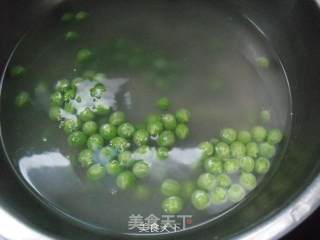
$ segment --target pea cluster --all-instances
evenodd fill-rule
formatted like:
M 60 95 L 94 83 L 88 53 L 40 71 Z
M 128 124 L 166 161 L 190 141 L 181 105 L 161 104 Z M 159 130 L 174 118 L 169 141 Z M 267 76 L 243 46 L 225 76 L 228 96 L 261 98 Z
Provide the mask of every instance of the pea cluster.
M 180 212 L 183 208 L 183 199 L 188 199 L 196 209 L 201 210 L 207 209 L 211 205 L 219 205 L 224 204 L 228 201 L 232 203 L 236 203 L 242 200 L 245 196 L 247 191 L 253 190 L 257 184 L 257 176 L 265 174 L 270 170 L 270 160 L 275 156 L 276 150 L 276 145 L 280 143 L 283 137 L 281 131 L 277 129 L 268 130 L 262 126 L 255 126 L 250 131 L 244 130 L 237 131 L 231 128 L 226 128 L 221 130 L 219 139 L 215 138 L 209 141 L 205 141 L 199 145 L 202 155 L 200 162 L 203 173 L 194 181 L 189 181 L 181 184 L 177 181 L 173 179 L 166 179 L 161 186 L 161 191 L 167 198 L 163 201 L 162 208 L 166 213 L 175 214 Z M 265 120 L 266 111 L 261 113 L 261 121 Z

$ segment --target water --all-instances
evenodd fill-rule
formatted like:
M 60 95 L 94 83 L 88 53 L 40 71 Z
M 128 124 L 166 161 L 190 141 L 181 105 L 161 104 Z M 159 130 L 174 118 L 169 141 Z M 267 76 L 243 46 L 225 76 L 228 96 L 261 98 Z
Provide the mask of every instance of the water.
M 191 170 L 196 167 L 200 153 L 197 146 L 200 142 L 218 136 L 220 128 L 229 127 L 248 129 L 256 123 L 256 117 L 263 108 L 272 112 L 272 120 L 267 127 L 278 127 L 288 134 L 290 126 L 290 95 L 284 71 L 277 56 L 263 34 L 245 17 L 210 4 L 195 4 L 191 1 L 184 2 L 162 1 L 156 4 L 147 1 L 142 4 L 124 3 L 117 1 L 98 1 L 96 5 L 81 3 L 62 6 L 48 15 L 47 20 L 23 39 L 14 53 L 9 66 L 21 64 L 27 68 L 27 75 L 21 79 L 12 79 L 6 75 L 4 79 L 1 102 L 2 111 L 1 118 L 3 142 L 10 160 L 18 174 L 32 191 L 50 207 L 67 217 L 99 230 L 118 233 L 139 234 L 138 229 L 128 230 L 129 215 L 139 215 L 146 217 L 152 214 L 160 218 L 163 214 L 160 208 L 163 197 L 157 190 L 161 181 L 168 176 L 182 181 L 197 175 Z M 72 165 L 70 159 L 76 153 L 68 147 L 66 137 L 62 130 L 48 118 L 49 95 L 53 85 L 58 79 L 76 77 L 89 68 L 107 74 L 103 79 L 110 88 L 106 99 L 114 108 L 125 111 L 130 121 L 138 123 L 144 120 L 149 113 L 157 112 L 153 103 L 162 96 L 168 97 L 173 103 L 173 111 L 181 107 L 186 107 L 192 112 L 191 135 L 186 141 L 179 142 L 171 152 L 168 161 L 158 161 L 152 151 L 146 158 L 152 163 L 151 177 L 145 183 L 152 185 L 152 196 L 146 202 L 133 198 L 133 191 L 121 192 L 116 188 L 114 178 L 108 177 L 97 183 L 87 182 L 83 170 Z M 137 49 L 142 49 L 154 57 L 163 57 L 172 63 L 172 70 L 153 76 L 149 68 L 137 72 L 134 67 L 125 67 L 113 64 L 109 57 L 108 47 L 114 39 L 124 39 Z M 212 206 L 206 211 L 201 212 L 194 210 L 190 204 L 186 204 L 183 215 L 192 215 L 192 223 L 189 219 L 186 224 L 187 229 L 213 220 L 235 207 L 227 203 L 218 207 Z M 64 10 L 87 10 L 91 17 L 83 23 L 60 23 L 59 18 Z M 83 46 L 94 50 L 95 57 L 92 63 L 81 67 L 74 62 L 76 51 Z M 17 110 L 14 105 L 14 97 L 21 89 L 32 93 L 32 107 Z M 80 38 L 74 43 L 64 41 L 64 33 L 73 29 L 80 33 Z M 260 57 L 267 57 L 270 61 L 270 66 L 266 69 L 259 66 L 256 59 Z M 272 163 L 272 171 L 276 170 L 276 163 Z M 275 162 L 279 162 L 280 150 Z

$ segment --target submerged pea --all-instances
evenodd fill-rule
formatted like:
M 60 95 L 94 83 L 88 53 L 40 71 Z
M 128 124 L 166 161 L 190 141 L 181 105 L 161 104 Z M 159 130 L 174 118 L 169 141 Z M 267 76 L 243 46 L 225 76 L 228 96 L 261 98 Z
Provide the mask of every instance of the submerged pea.
M 117 131 L 119 136 L 125 138 L 131 138 L 133 135 L 135 131 L 135 130 L 134 126 L 130 123 L 124 123 L 119 126 Z
M 63 94 L 61 92 L 57 91 L 53 93 L 53 95 L 52 93 L 50 97 L 51 103 L 54 106 L 62 106 L 62 105 L 64 102 Z
M 93 120 L 95 116 L 93 111 L 89 108 L 88 107 L 86 108 L 81 112 L 80 111 L 79 117 L 82 121 L 87 122 L 87 121 L 91 121 Z
M 283 136 L 282 132 L 278 129 L 273 129 L 269 131 L 267 138 L 268 143 L 275 145 L 276 144 L 280 143 L 283 137 Z
M 74 14 L 70 12 L 68 12 L 64 13 L 61 17 L 61 21 L 64 22 L 69 22 L 73 20 L 74 18 Z
M 157 136 L 163 131 L 164 127 L 161 121 L 152 121 L 147 123 L 147 129 L 150 135 L 153 136 Z
M 110 146 L 106 146 L 100 149 L 100 158 L 105 161 L 109 161 L 115 159 L 116 156 L 118 155 L 117 150 Z
M 97 83 L 94 87 L 90 89 L 90 93 L 91 97 L 100 98 L 102 97 L 100 96 L 102 96 L 105 91 L 106 93 L 106 89 L 105 85 L 101 84 L 102 83 Z
M 108 115 L 111 111 L 111 108 L 108 106 L 104 104 L 97 104 L 94 110 L 94 113 L 99 116 L 104 116 Z
M 104 143 L 104 141 L 101 135 L 97 134 L 94 134 L 90 136 L 87 142 L 87 147 L 90 149 L 94 151 L 99 149 L 103 147 Z
M 63 125 L 63 129 L 66 134 L 70 134 L 75 131 L 79 130 L 80 126 L 80 121 L 79 123 L 78 119 L 66 119 L 68 120 L 64 121 Z
M 31 101 L 31 100 L 30 96 L 28 92 L 23 91 L 19 93 L 16 97 L 15 101 L 15 105 L 18 107 L 23 107 L 28 105 Z
M 76 132 L 71 133 L 68 138 L 68 142 L 70 146 L 75 147 L 81 147 L 85 145 L 87 140 L 87 138 L 85 134 L 83 132 L 79 131 L 74 131 Z
M 267 135 L 267 131 L 264 127 L 260 126 L 255 126 L 257 127 L 252 128 L 251 132 L 253 140 L 255 140 L 257 142 L 263 142 Z
M 184 140 L 188 137 L 189 133 L 189 127 L 185 124 L 178 124 L 175 130 L 175 133 L 178 139 L 183 140 Z
M 23 66 L 19 65 L 17 65 L 13 67 L 10 70 L 10 76 L 13 77 L 21 77 L 25 74 L 26 70 Z
M 251 134 L 249 131 L 244 130 L 240 130 L 238 133 L 238 135 L 237 140 L 242 143 L 245 144 L 249 143 L 251 140 L 252 139 Z
M 179 109 L 176 113 L 175 115 L 178 122 L 181 123 L 188 123 L 190 120 L 191 119 L 191 115 L 190 111 L 186 110 L 188 109 L 181 108 L 183 109 Z
M 227 192 L 227 196 L 230 202 L 236 203 L 240 201 L 244 198 L 246 194 L 244 189 L 241 185 L 237 184 L 233 184 L 228 190 Z
M 61 108 L 54 106 L 55 107 L 51 107 L 49 110 L 49 118 L 54 121 L 60 121 L 61 119 Z
M 87 121 L 89 122 L 85 122 L 82 127 L 82 131 L 87 135 L 89 135 L 89 136 L 94 134 L 97 133 L 98 129 L 98 126 L 96 122 L 92 121 Z
M 234 129 L 230 128 L 225 128 L 221 130 L 220 134 L 221 140 L 225 142 L 226 143 L 230 144 L 236 140 L 237 138 L 237 133 Z
M 242 157 L 246 155 L 246 147 L 243 143 L 236 141 L 237 142 L 233 142 L 230 147 L 231 157 L 238 158 Z
M 240 167 L 242 171 L 250 173 L 251 172 L 254 170 L 255 162 L 253 158 L 249 156 L 245 156 L 239 159 Z
M 249 191 L 254 189 L 257 185 L 257 181 L 255 175 L 254 175 L 250 173 L 243 173 L 240 175 L 239 182 L 246 190 L 250 190 Z
M 80 49 L 77 53 L 76 57 L 76 61 L 79 63 L 83 63 L 87 62 L 92 59 L 93 55 L 92 51 L 88 49 Z
M 159 147 L 157 150 L 157 156 L 160 160 L 164 160 L 168 158 L 169 156 L 169 150 L 165 147 Z
M 270 64 L 270 62 L 268 58 L 266 57 L 258 57 L 256 60 L 258 66 L 262 68 L 268 68 Z
M 116 137 L 112 139 L 111 138 L 110 144 L 111 146 L 117 150 L 117 151 L 122 152 L 129 148 L 130 147 L 130 143 L 124 138 L 120 137 Z
M 113 161 L 108 162 L 106 166 L 106 170 L 109 175 L 112 176 L 116 176 L 122 172 L 124 170 L 119 161 L 115 160 L 111 160 Z
M 181 196 L 186 199 L 190 199 L 193 192 L 196 188 L 196 186 L 195 182 L 191 181 L 186 181 L 182 183 L 181 192 Z
M 125 116 L 124 112 L 118 111 L 116 112 L 115 112 L 111 114 L 109 119 L 109 123 L 115 126 L 118 126 L 124 123 L 125 121 Z
M 220 142 L 215 145 L 215 151 L 217 156 L 223 159 L 224 158 L 225 158 L 229 157 L 230 153 L 230 150 L 229 145 L 223 142 Z
M 177 196 L 173 196 L 166 198 L 162 203 L 162 208 L 165 213 L 170 214 L 177 214 L 182 211 L 183 207 L 183 202 L 182 198 L 181 198 Z
M 247 144 L 246 147 L 247 156 L 254 158 L 258 157 L 259 149 L 258 144 L 255 143 L 255 142 L 251 142 Z
M 158 144 L 163 147 L 167 147 L 169 148 L 173 146 L 175 142 L 175 135 L 170 131 L 165 131 L 161 133 L 158 140 Z
M 86 149 L 82 150 L 79 154 L 78 161 L 79 161 L 81 166 L 87 168 L 94 163 L 94 154 L 92 150 L 88 149 Z
M 239 169 L 239 161 L 236 159 L 227 159 L 224 163 L 224 168 L 226 173 L 228 174 L 232 174 L 236 173 Z
M 100 164 L 93 164 L 95 165 L 91 165 L 87 171 L 87 176 L 90 180 L 95 181 L 99 180 L 105 176 L 106 172 L 106 171 L 105 167 Z
M 179 182 L 173 179 L 165 179 L 161 185 L 160 190 L 161 188 L 161 193 L 166 196 L 172 196 L 179 195 L 181 190 L 181 186 Z
M 139 184 L 135 186 L 134 191 L 134 197 L 139 200 L 145 200 L 149 198 L 150 198 L 151 194 L 151 188 L 144 184 Z
M 262 157 L 270 158 L 274 157 L 275 153 L 276 153 L 276 149 L 275 146 L 270 144 L 266 142 L 259 144 L 259 155 Z
M 231 186 L 232 182 L 231 178 L 226 174 L 222 174 L 218 176 L 217 177 L 217 181 L 219 186 L 223 188 L 227 188 Z
M 165 129 L 170 130 L 174 130 L 176 127 L 177 123 L 175 117 L 171 114 L 163 114 L 162 117 L 162 122 L 163 124 Z
M 75 18 L 76 21 L 82 21 L 88 18 L 89 16 L 89 14 L 87 12 L 83 11 L 78 11 L 80 12 L 76 13 Z
M 79 38 L 79 34 L 75 31 L 68 31 L 65 35 L 65 37 L 64 37 L 66 41 L 74 41 Z
M 263 157 L 259 157 L 255 162 L 255 171 L 259 174 L 264 174 L 268 172 L 270 168 L 270 163 L 268 159 Z
M 64 92 L 69 89 L 70 84 L 68 80 L 66 79 L 62 79 L 58 81 L 57 82 L 55 86 L 55 88 L 57 91 Z
M 198 177 L 197 184 L 199 188 L 209 191 L 213 190 L 216 186 L 217 185 L 217 181 L 214 175 L 213 175 L 209 173 L 203 173 Z
M 135 163 L 133 167 L 132 171 L 137 178 L 145 178 L 149 175 L 150 171 L 150 166 L 147 162 L 143 161 L 139 161 Z
M 269 123 L 271 119 L 271 115 L 270 111 L 266 110 L 262 110 L 260 113 L 260 121 L 264 124 L 268 123 L 268 121 Z
M 118 157 L 119 163 L 120 161 L 121 166 L 127 167 L 131 167 L 134 163 L 135 161 L 132 157 L 132 155 L 130 151 L 123 151 L 125 152 L 120 152 Z
M 134 186 L 136 182 L 136 178 L 134 174 L 130 171 L 126 171 L 122 172 L 117 176 L 116 181 L 117 186 L 122 190 L 126 190 Z
M 106 140 L 108 141 L 116 137 L 117 135 L 117 128 L 113 125 L 106 123 L 108 124 L 104 124 L 100 127 L 99 132 L 102 137 Z
M 203 158 L 204 157 L 208 157 L 212 155 L 213 155 L 214 151 L 214 147 L 213 146 L 210 142 L 206 141 L 201 143 L 200 143 L 199 147 L 202 153 Z
M 224 188 L 220 187 L 218 187 L 214 189 L 211 193 L 211 203 L 215 205 L 219 205 L 225 203 L 227 200 L 227 192 Z
M 221 174 L 223 171 L 223 165 L 219 158 L 214 157 L 210 157 L 204 161 L 204 167 L 206 171 L 210 173 L 215 175 L 217 174 Z
M 148 143 L 149 139 L 149 134 L 147 130 L 143 129 L 140 129 L 136 131 L 133 136 L 133 142 L 138 146 L 146 145 Z
M 171 104 L 169 99 L 165 97 L 160 98 L 156 103 L 156 106 L 161 110 L 168 110 Z
M 191 201 L 194 207 L 199 210 L 203 210 L 209 207 L 210 203 L 210 197 L 208 193 L 206 191 L 202 190 L 196 190 L 192 193 L 191 200 Z

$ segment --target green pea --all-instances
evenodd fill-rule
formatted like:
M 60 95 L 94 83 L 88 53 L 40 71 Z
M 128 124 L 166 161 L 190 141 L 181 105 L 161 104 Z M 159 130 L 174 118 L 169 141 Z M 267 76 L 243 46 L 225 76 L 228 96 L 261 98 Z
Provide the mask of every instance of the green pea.
M 117 176 L 116 181 L 117 186 L 122 190 L 126 190 L 134 186 L 136 182 L 136 178 L 134 174 L 130 171 L 126 171 L 122 172 Z
M 206 141 L 201 143 L 200 143 L 199 147 L 202 153 L 203 158 L 204 157 L 208 157 L 212 155 L 213 155 L 214 151 L 214 147 L 213 146 L 210 142 Z
M 90 180 L 95 181 L 102 179 L 105 175 L 106 174 L 106 170 L 105 167 L 100 164 L 95 164 L 91 165 L 87 171 L 87 176 Z
M 186 199 L 190 199 L 192 194 L 196 188 L 196 184 L 192 181 L 186 181 L 182 183 L 181 194 L 182 197 Z
M 259 174 L 264 174 L 268 172 L 270 168 L 270 163 L 268 159 L 263 157 L 259 157 L 255 162 L 255 171 Z
M 127 167 L 131 167 L 135 162 L 135 160 L 133 159 L 130 151 L 125 151 L 120 153 L 119 154 L 118 159 L 121 165 L 122 166 Z
M 181 186 L 179 182 L 173 179 L 165 179 L 161 185 L 161 187 L 160 189 L 162 194 L 166 196 L 172 196 L 179 195 L 181 191 Z
M 227 188 L 231 186 L 232 182 L 231 178 L 226 174 L 222 174 L 218 176 L 217 177 L 217 181 L 219 186 L 223 188 Z
M 232 184 L 230 188 L 229 188 L 227 192 L 227 196 L 230 202 L 236 203 L 240 201 L 245 197 L 246 193 L 244 189 L 241 185 L 237 184 Z
M 79 38 L 79 34 L 75 31 L 68 31 L 65 35 L 65 40 L 68 41 L 74 41 L 78 39 Z
M 218 187 L 214 189 L 211 193 L 211 203 L 215 205 L 220 205 L 226 202 L 227 200 L 227 192 L 224 188 L 220 187 Z
M 217 184 L 217 180 L 214 175 L 213 175 L 209 173 L 202 173 L 198 178 L 197 183 L 198 187 L 204 190 L 210 191 L 214 189 L 215 188 Z
M 12 67 L 10 70 L 10 76 L 13 77 L 21 77 L 26 73 L 26 69 L 22 66 L 20 65 L 19 65 Z
M 147 129 L 151 136 L 157 136 L 163 131 L 164 127 L 161 121 L 150 121 L 152 122 L 148 122 L 147 127 Z
M 260 121 L 264 124 L 268 123 L 268 121 L 269 123 L 271 119 L 271 115 L 270 111 L 266 110 L 264 110 L 260 112 Z
M 161 98 L 157 101 L 156 106 L 161 110 L 168 110 L 171 105 L 170 100 L 168 99 L 169 98 L 163 97 Z
M 23 91 L 19 93 L 16 97 L 15 101 L 15 105 L 18 107 L 23 107 L 28 105 L 31 101 L 31 100 L 30 96 L 28 92 Z
M 92 51 L 88 49 L 80 49 L 77 53 L 76 57 L 76 61 L 79 63 L 82 63 L 87 62 L 92 59 L 93 55 Z
M 266 142 L 262 143 L 260 143 L 259 146 L 259 155 L 262 157 L 270 158 L 274 157 L 275 153 L 276 153 L 276 149 L 275 146 L 270 144 Z
M 209 207 L 210 203 L 210 197 L 208 193 L 206 191 L 202 190 L 196 190 L 192 193 L 191 200 L 191 201 L 194 207 L 199 210 L 203 210 Z
M 90 93 L 91 97 L 100 98 L 102 97 L 100 96 L 102 96 L 105 91 L 106 93 L 106 86 L 100 83 L 97 83 L 94 87 L 90 89 Z
M 54 106 L 62 106 L 63 102 L 64 104 L 63 94 L 61 92 L 57 91 L 53 93 L 53 95 L 52 93 L 50 97 L 51 103 Z
M 157 156 L 160 160 L 164 160 L 168 158 L 169 156 L 169 150 L 165 147 L 159 147 L 157 150 Z
M 223 171 L 223 165 L 219 158 L 213 157 L 208 157 L 204 162 L 204 167 L 206 171 L 210 173 L 215 175 L 217 174 L 221 174 Z
M 100 135 L 106 140 L 108 141 L 116 137 L 117 135 L 117 128 L 113 125 L 107 123 L 107 124 L 102 125 L 99 130 Z
M 163 124 L 165 129 L 170 130 L 174 130 L 176 127 L 177 123 L 175 117 L 171 114 L 163 114 L 162 117 L 162 122 Z
M 235 158 L 239 158 L 245 156 L 246 154 L 246 147 L 243 143 L 239 142 L 235 141 L 237 142 L 233 142 L 230 147 L 231 155 L 231 156 Z
M 239 159 L 240 160 L 239 164 L 240 162 L 240 168 L 245 172 L 249 173 L 253 171 L 254 170 L 255 162 L 253 158 L 249 156 L 245 156 Z
M 264 57 L 258 57 L 256 60 L 257 63 L 259 67 L 264 68 L 268 68 L 270 64 L 270 62 L 268 58 Z
M 86 135 L 82 132 L 80 131 L 76 131 L 72 133 L 71 133 L 68 138 L 68 144 L 73 147 L 81 147 L 85 145 L 87 140 L 87 139 Z
M 65 111 L 72 114 L 76 113 L 76 108 L 74 106 L 72 102 L 67 102 L 66 104 L 65 102 L 64 109 Z
M 247 156 L 254 158 L 258 157 L 259 149 L 258 145 L 254 142 L 251 142 L 247 144 L 246 147 Z
M 54 121 L 60 121 L 61 119 L 61 109 L 59 107 L 53 106 L 55 107 L 51 107 L 49 110 L 49 118 Z
M 254 175 L 250 173 L 243 173 L 240 175 L 239 182 L 245 189 L 250 191 L 254 189 L 257 185 L 257 181 L 255 175 Z
M 223 159 L 224 158 L 225 158 L 229 157 L 230 153 L 230 150 L 229 145 L 223 142 L 220 142 L 215 145 L 215 151 L 217 156 Z
M 70 87 L 77 89 L 77 88 L 84 80 L 84 79 L 80 77 L 77 77 L 72 80 L 70 85 L 72 86 Z
M 227 159 L 224 163 L 224 167 L 225 171 L 227 174 L 231 174 L 236 173 L 239 169 L 239 161 L 236 159 Z
M 64 92 L 69 89 L 70 84 L 68 80 L 66 79 L 62 79 L 58 81 L 57 82 L 55 88 L 57 91 Z
M 95 78 L 96 72 L 92 70 L 86 70 L 83 74 L 83 78 L 90 80 L 93 80 L 94 76 Z
M 165 213 L 170 214 L 177 214 L 182 211 L 183 207 L 183 202 L 182 198 L 181 198 L 177 196 L 173 196 L 166 198 L 162 203 L 162 208 Z
M 94 110 L 94 113 L 99 116 L 104 116 L 108 115 L 111 111 L 111 108 L 109 106 L 102 104 L 100 104 L 96 106 Z
M 244 130 L 240 130 L 238 133 L 238 135 L 237 140 L 242 143 L 245 144 L 249 143 L 251 140 L 252 139 L 251 134 L 249 131 Z
M 178 124 L 175 130 L 175 135 L 176 133 L 177 138 L 183 140 L 187 138 L 189 134 L 189 127 L 185 124 Z
M 98 126 L 96 122 L 92 121 L 87 121 L 89 122 L 85 122 L 82 127 L 82 131 L 86 134 L 88 135 L 92 135 L 96 133 L 97 133 L 98 129 Z
M 161 133 L 158 140 L 158 144 L 163 147 L 167 147 L 169 148 L 173 146 L 175 142 L 175 135 L 170 131 L 165 131 Z
M 117 150 L 110 146 L 106 146 L 102 148 L 101 147 L 100 153 L 100 157 L 105 160 L 109 161 L 112 160 L 118 155 Z
M 115 160 L 111 160 L 113 161 L 108 162 L 107 166 L 106 164 L 106 169 L 107 173 L 111 176 L 116 176 L 118 175 L 124 170 L 119 161 Z
M 159 115 L 155 114 L 151 114 L 147 117 L 147 121 L 146 122 L 148 123 L 157 122 L 161 121 L 161 117 Z
M 75 131 L 79 130 L 80 126 L 80 121 L 79 123 L 78 119 L 67 119 L 63 124 L 63 128 L 65 133 L 68 134 L 70 134 Z
M 273 144 L 273 145 L 276 144 L 280 143 L 283 137 L 283 135 L 279 129 L 273 129 L 269 131 L 267 138 L 268 143 Z
M 79 114 L 79 118 L 84 122 L 91 121 L 93 120 L 95 116 L 93 111 L 89 108 L 88 107 L 86 108 Z
M 73 20 L 74 18 L 74 14 L 70 12 L 68 12 L 64 13 L 61 17 L 61 21 L 64 22 L 69 22 Z
M 145 145 L 143 145 L 141 146 L 136 149 L 136 153 L 141 154 L 143 155 L 148 153 L 149 151 L 150 153 L 150 147 Z
M 236 140 L 237 138 L 237 133 L 234 129 L 230 128 L 225 128 L 221 130 L 220 134 L 221 140 L 225 142 L 226 143 L 230 144 Z
M 267 131 L 264 127 L 260 126 L 258 126 L 254 127 L 251 131 L 251 133 L 254 141 L 255 140 L 257 142 L 263 142 L 267 135 Z
M 149 175 L 150 171 L 150 165 L 146 162 L 142 160 L 137 162 L 136 162 L 133 167 L 132 171 L 137 178 L 145 178 Z
M 110 144 L 111 146 L 117 150 L 117 151 L 122 152 L 129 148 L 130 147 L 130 143 L 124 138 L 120 137 L 116 137 L 112 139 L 111 138 Z
M 115 126 L 118 126 L 124 123 L 125 121 L 125 116 L 124 112 L 118 111 L 116 112 L 115 112 L 111 114 L 109 119 L 109 123 Z
M 117 131 L 119 136 L 125 138 L 131 138 L 133 135 L 135 131 L 135 130 L 134 126 L 130 123 L 124 123 L 119 126 Z
M 149 135 L 148 131 L 144 129 L 139 129 L 141 130 L 137 130 L 134 134 L 133 138 L 133 142 L 138 146 L 146 145 L 148 143 L 149 139 Z
M 150 186 L 149 188 L 147 185 L 141 184 L 139 184 L 135 186 L 134 191 L 134 197 L 139 200 L 145 200 L 149 198 L 150 198 L 151 194 Z
M 104 141 L 102 136 L 98 134 L 94 134 L 90 136 L 87 142 L 87 147 L 92 150 L 95 151 L 102 148 L 104 144 Z
M 71 89 L 66 90 L 64 94 L 64 101 L 68 101 L 73 100 L 76 96 L 76 90 L 75 88 L 71 88 Z
M 87 12 L 83 11 L 78 11 L 80 12 L 76 13 L 75 18 L 76 21 L 82 21 L 88 18 L 89 16 L 89 14 Z
M 81 166 L 87 168 L 94 163 L 94 154 L 92 150 L 88 149 L 86 149 L 82 150 L 79 154 L 78 161 L 80 162 Z
M 176 113 L 175 115 L 178 122 L 181 123 L 188 123 L 190 120 L 191 119 L 191 115 L 190 111 L 186 110 L 188 109 L 181 108 L 183 109 L 179 109 Z

